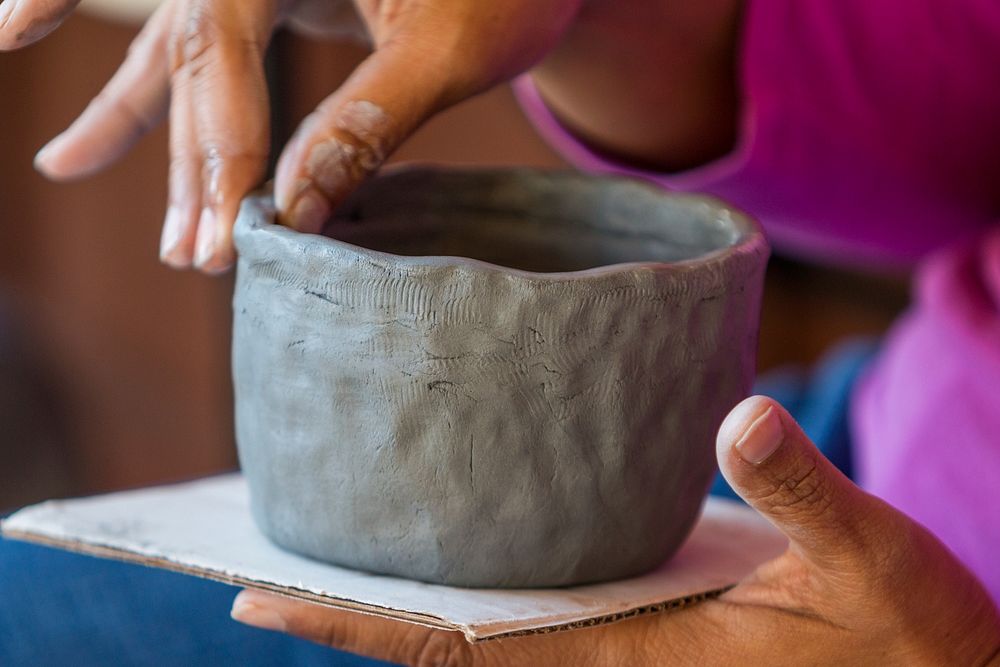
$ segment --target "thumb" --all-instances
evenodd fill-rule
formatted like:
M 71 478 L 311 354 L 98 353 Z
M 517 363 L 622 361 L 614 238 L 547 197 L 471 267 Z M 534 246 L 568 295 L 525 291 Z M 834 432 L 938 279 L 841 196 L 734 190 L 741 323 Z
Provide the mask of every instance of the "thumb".
M 257 590 L 247 589 L 238 594 L 234 601 L 231 613 L 232 618 L 242 623 L 263 629 L 283 632 L 333 648 L 392 663 L 430 665 L 470 664 L 473 660 L 473 647 L 458 632 L 438 630 L 408 622 L 396 621 L 361 613 L 331 608 Z
M 772 399 L 755 395 L 738 404 L 722 423 L 717 439 L 717 457 L 723 475 L 735 491 L 750 505 L 777 527 L 806 555 L 814 559 L 835 559 L 865 543 L 858 531 L 864 523 L 856 519 L 867 512 L 874 499 L 856 486 L 821 454 L 785 409 Z
M 421 123 L 444 105 L 448 87 L 444 68 L 430 66 L 430 60 L 420 60 L 398 42 L 378 49 L 362 63 L 336 93 L 325 99 L 313 113 L 305 119 L 285 148 L 278 164 L 275 182 L 275 196 L 280 219 L 285 224 L 305 232 L 318 233 L 334 209 L 398 147 Z

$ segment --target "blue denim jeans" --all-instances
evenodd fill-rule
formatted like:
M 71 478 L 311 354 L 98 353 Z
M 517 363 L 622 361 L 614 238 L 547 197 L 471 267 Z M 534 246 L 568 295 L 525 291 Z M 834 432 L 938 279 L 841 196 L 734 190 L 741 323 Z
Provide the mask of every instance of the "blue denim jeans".
M 230 620 L 228 613 L 236 589 L 225 585 L 165 571 L 92 558 L 17 542 L 0 541 L 0 665 L 7 667 L 59 665 L 82 667 L 117 665 L 307 666 L 314 665 L 370 666 L 385 664 L 332 650 L 284 635 L 250 628 Z M 847 399 L 855 380 L 873 353 L 873 344 L 855 343 L 836 349 L 811 373 L 790 369 L 762 376 L 755 391 L 781 400 L 828 457 L 850 474 Z M 733 495 L 720 476 L 712 493 Z

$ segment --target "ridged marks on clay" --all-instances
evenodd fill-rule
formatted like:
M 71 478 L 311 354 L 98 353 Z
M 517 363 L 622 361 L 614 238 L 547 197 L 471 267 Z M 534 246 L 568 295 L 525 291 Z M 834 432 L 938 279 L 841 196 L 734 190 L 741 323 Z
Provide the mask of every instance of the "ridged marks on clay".
M 280 262 L 276 260 L 264 260 L 250 263 L 249 270 L 255 281 L 269 281 L 277 283 L 280 285 L 289 285 L 294 284 L 295 280 L 292 275 L 283 269 Z
M 426 284 L 410 281 L 404 277 L 396 275 L 368 279 L 337 281 L 324 284 L 321 289 L 335 302 L 353 309 L 361 309 L 365 311 L 386 313 L 396 316 L 403 313 L 421 320 L 433 319 L 432 293 Z
M 445 304 L 444 315 L 444 320 L 446 324 L 462 324 L 477 323 L 482 319 L 477 307 L 477 303 L 475 298 L 469 295 L 463 295 L 451 299 Z
M 544 396 L 544 384 L 538 384 L 538 385 L 526 387 L 522 385 L 515 385 L 515 396 L 524 407 L 527 415 L 534 417 L 534 416 L 546 414 L 549 410 L 549 406 Z

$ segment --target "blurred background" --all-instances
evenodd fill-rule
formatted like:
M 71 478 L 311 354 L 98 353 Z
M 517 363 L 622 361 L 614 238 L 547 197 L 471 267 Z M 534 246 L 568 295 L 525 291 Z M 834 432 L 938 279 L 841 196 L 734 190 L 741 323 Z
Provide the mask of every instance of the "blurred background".
M 157 262 L 159 235 L 166 198 L 167 167 L 166 130 L 159 128 L 110 171 L 80 183 L 61 185 L 48 183 L 32 170 L 33 153 L 74 119 L 116 69 L 139 25 L 106 8 L 130 0 L 92 0 L 91 12 L 79 12 L 49 38 L 22 51 L 0 55 L 0 511 L 53 496 L 77 495 L 201 476 L 235 468 L 229 360 L 231 276 L 214 279 L 167 269 Z M 812 363 L 833 343 L 849 335 L 882 333 L 908 300 L 905 277 L 863 276 L 803 265 L 776 256 L 769 267 L 758 365 L 763 369 Z M 394 160 L 471 164 L 510 164 L 556 167 L 564 165 L 524 120 L 509 90 L 501 88 L 441 115 L 416 134 Z M 275 97 L 275 136 L 280 141 L 364 57 L 363 49 L 278 34 L 269 59 Z M 155 0 L 132 0 L 132 19 Z

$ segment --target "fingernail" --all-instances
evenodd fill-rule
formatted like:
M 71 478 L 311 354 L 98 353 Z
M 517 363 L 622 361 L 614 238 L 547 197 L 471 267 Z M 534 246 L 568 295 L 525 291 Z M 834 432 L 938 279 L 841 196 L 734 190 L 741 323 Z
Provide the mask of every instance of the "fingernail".
M 306 178 L 302 178 L 296 179 L 291 187 L 279 188 L 276 186 L 280 181 L 276 174 L 275 183 L 275 204 L 279 210 L 289 210 L 292 205 L 297 202 L 301 195 L 311 188 L 311 181 Z
M 175 260 L 171 255 L 176 249 L 179 243 L 181 235 L 181 215 L 179 210 L 173 206 L 169 206 L 167 212 L 161 236 L 160 251 L 160 260 L 166 262 L 171 262 Z
M 215 243 L 217 235 L 215 212 L 211 209 L 206 207 L 202 211 L 198 225 L 195 258 L 195 265 L 201 268 L 211 260 L 215 250 Z
M 330 214 L 330 205 L 327 199 L 314 189 L 308 189 L 299 196 L 292 210 L 289 222 L 290 225 L 301 231 L 311 233 L 317 233 L 321 231 Z
M 34 157 L 33 164 L 37 171 L 46 171 L 48 167 L 47 162 L 52 153 L 52 148 L 58 141 L 61 135 L 52 139 L 39 150 Z
M 6 23 L 13 11 L 15 7 L 18 3 L 17 0 L 2 0 L 0 3 L 0 26 Z
M 283 617 L 274 610 L 259 606 L 251 602 L 245 601 L 238 595 L 234 602 L 231 612 L 231 618 L 242 623 L 263 629 L 278 631 L 283 631 L 287 630 L 287 624 Z
M 761 464 L 777 450 L 784 440 L 784 433 L 780 417 L 771 405 L 748 426 L 734 446 L 741 458 L 752 464 Z

